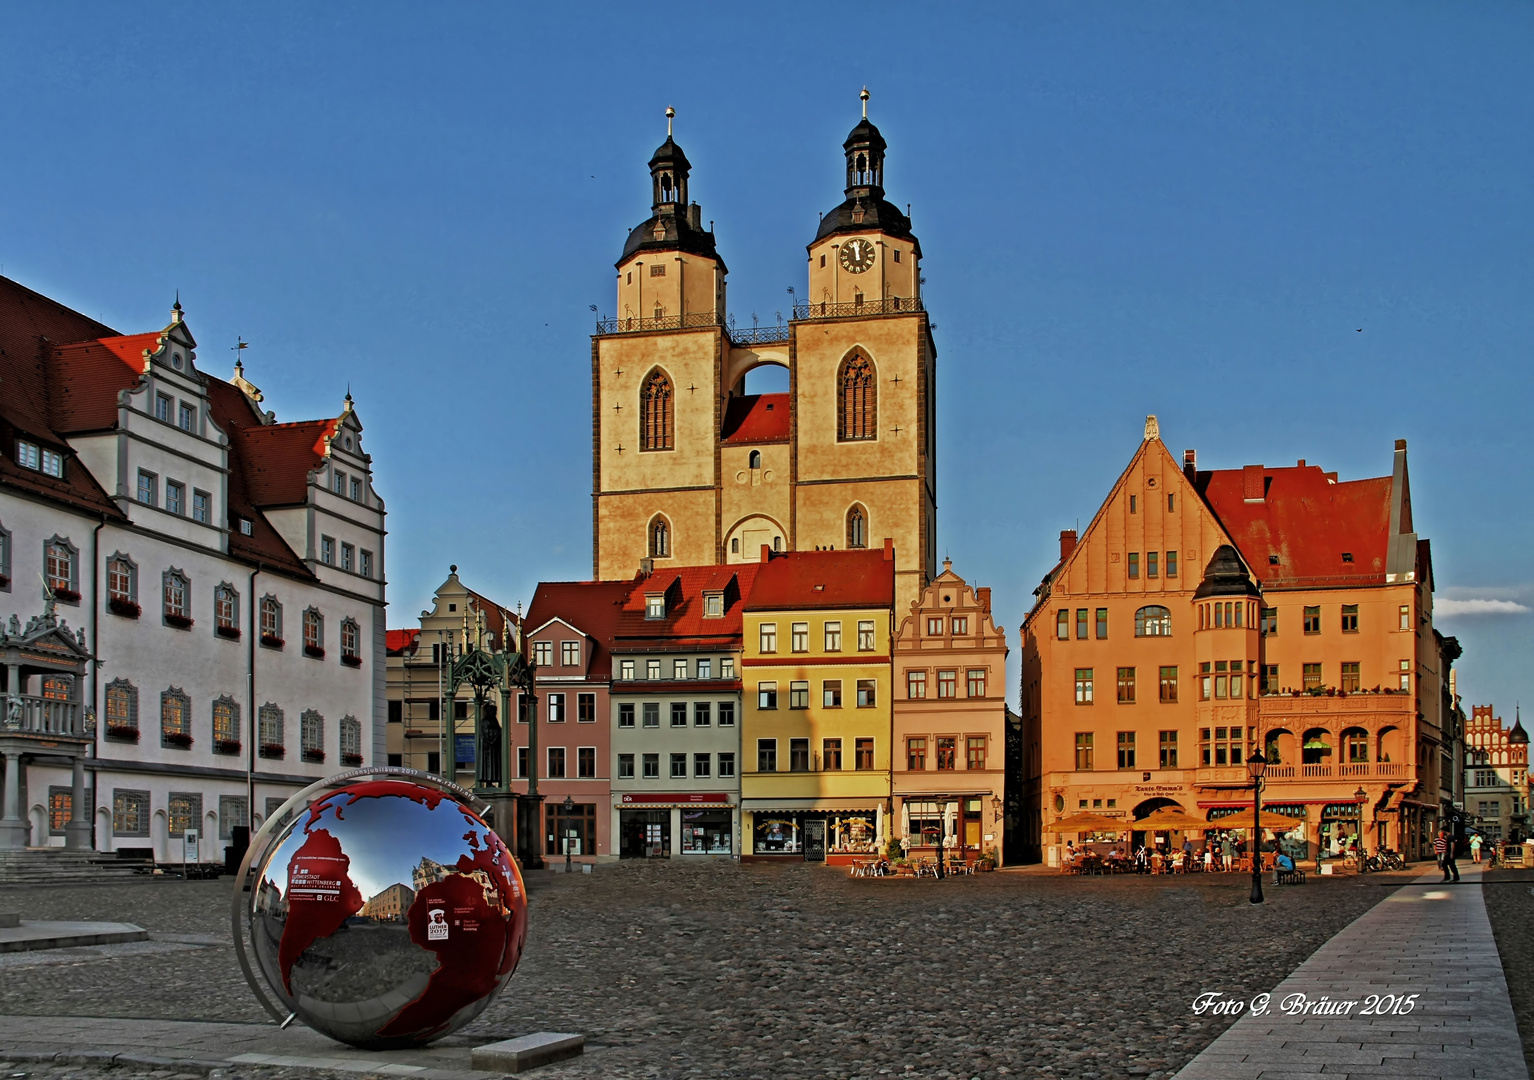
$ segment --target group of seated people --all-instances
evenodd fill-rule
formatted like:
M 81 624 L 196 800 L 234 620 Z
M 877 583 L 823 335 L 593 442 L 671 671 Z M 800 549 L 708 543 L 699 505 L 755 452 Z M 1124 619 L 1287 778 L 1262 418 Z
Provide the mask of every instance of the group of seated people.
M 1131 852 L 1123 845 L 1116 845 L 1105 851 L 1076 846 L 1074 841 L 1067 841 L 1062 868 L 1067 872 L 1082 873 L 1134 873 L 1151 874 L 1170 873 L 1251 871 L 1251 862 L 1244 845 L 1231 840 L 1210 840 L 1200 845 L 1187 838 L 1180 848 L 1169 851 L 1143 845 Z M 1274 866 L 1275 854 L 1270 851 L 1264 854 L 1264 870 Z

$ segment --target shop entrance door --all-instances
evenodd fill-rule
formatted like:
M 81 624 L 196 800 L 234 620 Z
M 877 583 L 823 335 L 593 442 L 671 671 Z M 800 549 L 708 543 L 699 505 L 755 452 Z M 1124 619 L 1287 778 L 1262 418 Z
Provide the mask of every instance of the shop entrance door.
M 824 819 L 818 820 L 806 820 L 805 825 L 804 861 L 824 862 L 826 850 L 826 824 Z

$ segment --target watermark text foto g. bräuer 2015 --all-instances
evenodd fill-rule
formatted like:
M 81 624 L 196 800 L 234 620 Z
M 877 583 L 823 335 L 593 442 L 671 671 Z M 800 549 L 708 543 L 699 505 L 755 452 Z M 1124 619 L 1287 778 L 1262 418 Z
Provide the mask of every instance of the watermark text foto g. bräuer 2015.
M 1216 992 L 1204 992 L 1194 999 L 1191 1008 L 1194 1015 L 1255 1016 L 1275 1015 L 1298 1016 L 1367 1016 L 1406 1015 L 1414 1010 L 1419 994 L 1369 994 L 1357 999 L 1337 998 L 1326 995 L 1312 997 L 1296 991 L 1276 997 L 1269 993 L 1260 993 L 1248 1001 Z

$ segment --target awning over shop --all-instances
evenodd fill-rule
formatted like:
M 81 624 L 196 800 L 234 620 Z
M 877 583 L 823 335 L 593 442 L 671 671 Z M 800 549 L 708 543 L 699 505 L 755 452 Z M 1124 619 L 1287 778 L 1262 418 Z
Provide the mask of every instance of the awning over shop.
M 645 809 L 688 808 L 731 808 L 733 804 L 728 793 L 623 793 L 615 801 L 615 806 L 620 809 L 641 810 Z
M 741 801 L 741 809 L 746 812 L 759 813 L 788 813 L 812 811 L 878 811 L 884 807 L 883 799 L 868 799 L 807 798 L 803 799 L 746 799 Z

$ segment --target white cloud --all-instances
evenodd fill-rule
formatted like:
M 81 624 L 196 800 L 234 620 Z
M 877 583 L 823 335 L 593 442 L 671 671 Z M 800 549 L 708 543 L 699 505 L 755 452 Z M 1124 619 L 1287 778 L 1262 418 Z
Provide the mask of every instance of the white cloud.
M 1492 615 L 1492 616 L 1525 614 L 1532 610 L 1528 606 L 1511 600 L 1482 598 L 1450 599 L 1438 599 L 1434 605 L 1434 615 L 1440 617 Z

